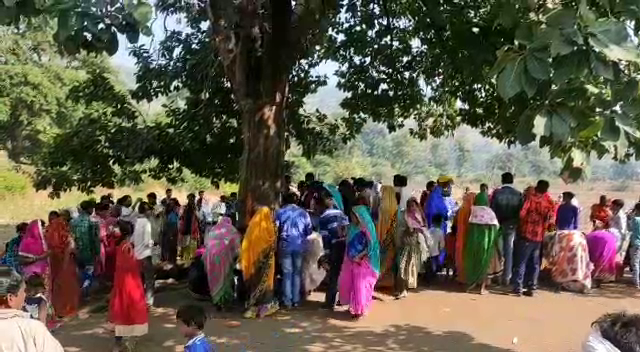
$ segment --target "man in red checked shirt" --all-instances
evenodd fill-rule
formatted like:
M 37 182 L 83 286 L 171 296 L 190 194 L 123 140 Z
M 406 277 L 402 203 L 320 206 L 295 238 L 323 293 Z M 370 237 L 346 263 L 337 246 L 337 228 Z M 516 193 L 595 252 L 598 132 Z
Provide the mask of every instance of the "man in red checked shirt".
M 514 283 L 514 293 L 519 296 L 523 293 L 523 284 L 527 284 L 523 295 L 529 296 L 533 296 L 534 291 L 537 287 L 537 282 L 540 269 L 540 252 L 544 234 L 554 225 L 555 205 L 551 196 L 547 193 L 549 188 L 549 182 L 545 180 L 539 180 L 534 191 L 527 196 L 520 214 L 520 235 L 517 239 L 515 244 Z

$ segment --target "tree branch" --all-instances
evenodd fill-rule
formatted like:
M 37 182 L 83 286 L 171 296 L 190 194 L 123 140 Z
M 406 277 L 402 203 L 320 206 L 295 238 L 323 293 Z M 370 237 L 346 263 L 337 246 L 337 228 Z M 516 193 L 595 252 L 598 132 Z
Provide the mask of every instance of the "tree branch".
M 297 0 L 293 12 L 293 30 L 291 31 L 292 37 L 291 43 L 294 49 L 294 61 L 303 56 L 307 49 L 315 45 L 320 42 L 326 33 L 330 24 L 339 12 L 340 0 Z
M 223 63 L 227 77 L 231 78 L 235 76 L 235 66 L 237 47 L 237 43 L 235 31 L 238 15 L 238 10 L 233 0 L 209 0 L 206 10 L 210 21 L 210 30 L 219 56 Z

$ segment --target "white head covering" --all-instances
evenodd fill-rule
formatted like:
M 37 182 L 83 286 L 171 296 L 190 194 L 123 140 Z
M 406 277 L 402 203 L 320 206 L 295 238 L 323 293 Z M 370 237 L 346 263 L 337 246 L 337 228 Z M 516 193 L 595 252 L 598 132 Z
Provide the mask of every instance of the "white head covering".
M 600 333 L 598 329 L 592 329 L 592 331 L 583 344 L 582 348 L 582 352 L 619 352 L 621 351 L 611 344 L 608 340 L 604 339 Z

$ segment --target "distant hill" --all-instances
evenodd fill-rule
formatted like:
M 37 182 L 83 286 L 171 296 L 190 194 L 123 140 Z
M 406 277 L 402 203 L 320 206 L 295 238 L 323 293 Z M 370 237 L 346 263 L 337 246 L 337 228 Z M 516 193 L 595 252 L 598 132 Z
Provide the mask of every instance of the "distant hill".
M 343 111 L 340 106 L 341 103 L 346 94 L 338 89 L 331 81 L 327 86 L 320 88 L 317 93 L 309 96 L 305 99 L 305 108 L 310 111 L 316 110 L 317 109 L 330 116 L 335 115 L 340 115 Z

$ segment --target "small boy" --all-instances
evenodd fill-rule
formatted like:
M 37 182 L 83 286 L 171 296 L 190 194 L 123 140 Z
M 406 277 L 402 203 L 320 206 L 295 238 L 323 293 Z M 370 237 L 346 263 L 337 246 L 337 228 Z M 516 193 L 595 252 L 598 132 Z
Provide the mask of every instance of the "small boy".
M 24 305 L 24 311 L 30 314 L 32 319 L 40 320 L 43 324 L 47 325 L 47 317 L 49 309 L 49 303 L 44 294 L 46 291 L 43 278 L 40 276 L 35 274 L 26 279 L 26 291 L 27 293 Z
M 443 216 L 440 214 L 434 214 L 432 217 L 432 222 L 430 227 L 428 231 L 428 235 L 426 239 L 426 242 L 429 253 L 428 254 L 431 265 L 431 270 L 430 275 L 434 277 L 438 271 L 439 257 L 441 253 L 445 247 L 445 241 L 443 232 L 442 227 L 444 220 Z
M 188 304 L 180 307 L 177 312 L 176 318 L 180 331 L 185 337 L 189 339 L 185 346 L 184 351 L 187 352 L 211 352 L 215 351 L 202 331 L 207 319 L 205 311 L 202 307 L 197 305 Z

